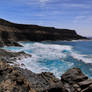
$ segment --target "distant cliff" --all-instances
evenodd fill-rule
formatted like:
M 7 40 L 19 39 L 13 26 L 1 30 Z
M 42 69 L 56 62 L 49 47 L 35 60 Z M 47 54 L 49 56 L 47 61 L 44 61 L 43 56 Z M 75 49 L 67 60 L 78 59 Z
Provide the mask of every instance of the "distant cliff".
M 22 24 L 18 24 L 7 21 L 3 19 L 0 19 L 0 42 L 2 46 L 2 44 L 5 45 L 17 45 L 16 42 L 17 41 L 38 41 L 53 40 L 51 41 L 60 40 L 73 40 L 84 39 L 88 39 L 85 37 L 83 37 L 77 34 L 74 30 L 64 29 L 57 29 L 53 27 L 46 27 L 35 25 Z

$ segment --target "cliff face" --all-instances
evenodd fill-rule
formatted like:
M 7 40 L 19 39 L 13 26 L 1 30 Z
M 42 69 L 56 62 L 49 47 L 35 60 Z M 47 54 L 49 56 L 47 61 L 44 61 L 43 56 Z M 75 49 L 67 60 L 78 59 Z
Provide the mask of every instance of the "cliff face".
M 10 43 L 11 45 L 11 42 L 20 41 L 28 41 L 26 40 L 31 41 L 38 41 L 51 40 L 55 41 L 56 40 L 75 40 L 82 39 L 86 39 L 86 38 L 79 35 L 73 30 L 65 29 L 57 29 L 53 27 L 46 27 L 34 25 L 20 24 L 12 23 L 2 19 L 0 19 L 0 37 L 1 43 L 5 43 L 3 44 L 7 43 L 5 44 Z

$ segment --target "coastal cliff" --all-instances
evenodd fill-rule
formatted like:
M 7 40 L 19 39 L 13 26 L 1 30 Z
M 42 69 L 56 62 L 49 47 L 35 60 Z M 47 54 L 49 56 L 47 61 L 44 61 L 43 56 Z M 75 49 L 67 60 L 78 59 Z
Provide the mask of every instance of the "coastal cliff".
M 60 40 L 68 40 L 68 41 L 72 40 L 87 39 L 86 37 L 83 37 L 79 35 L 74 31 L 76 30 L 62 29 L 57 29 L 53 27 L 47 27 L 35 25 L 22 24 L 18 24 L 7 21 L 3 19 L 0 19 L 0 46 L 6 45 L 10 46 L 12 45 L 19 46 L 19 44 L 15 42 L 20 41 L 44 41 L 49 40 L 53 41 Z
M 37 74 L 32 72 L 32 71 L 25 68 L 20 67 L 20 66 L 24 66 L 24 64 L 19 62 L 23 59 L 22 57 L 28 58 L 26 57 L 31 57 L 31 55 L 27 54 L 24 52 L 15 52 L 7 51 L 3 49 L 0 49 L 0 92 L 92 92 L 92 79 L 88 79 L 88 77 L 82 73 L 82 71 L 78 68 L 74 68 L 70 69 L 64 73 L 61 77 L 61 79 L 56 78 L 53 74 L 53 73 L 48 72 L 44 72 Z M 12 23 L 2 19 L 0 19 L 0 46 L 6 46 L 4 45 L 11 46 L 22 46 L 17 43 L 19 41 L 38 41 L 53 40 L 51 41 L 60 40 L 73 40 L 84 39 L 88 39 L 85 37 L 83 37 L 77 34 L 74 30 L 62 29 L 58 29 L 51 27 L 45 27 L 34 25 L 29 25 Z

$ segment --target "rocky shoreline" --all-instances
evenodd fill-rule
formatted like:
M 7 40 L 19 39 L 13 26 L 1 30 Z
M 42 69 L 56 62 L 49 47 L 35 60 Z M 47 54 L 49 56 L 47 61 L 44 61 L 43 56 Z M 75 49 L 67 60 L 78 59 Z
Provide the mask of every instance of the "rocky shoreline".
M 92 90 L 92 79 L 88 79 L 88 77 L 83 74 L 80 69 L 76 68 L 71 69 L 69 70 L 61 76 L 61 79 L 56 78 L 52 73 L 48 72 L 43 72 L 39 74 L 36 74 L 29 70 L 21 68 L 16 64 L 16 61 L 19 60 L 19 62 L 22 58 L 20 57 L 26 57 L 24 58 L 30 57 L 32 56 L 23 52 L 13 52 L 7 51 L 3 49 L 0 49 L 0 92 L 91 92 Z M 79 40 L 85 39 L 87 40 L 88 38 L 78 35 L 74 30 L 64 29 L 57 29 L 53 27 L 45 27 L 34 25 L 18 24 L 14 23 L 1 19 L 0 20 L 0 47 L 7 46 L 22 46 L 18 43 L 16 42 L 21 41 L 44 41 L 49 40 L 53 41 L 60 40 L 64 41 L 65 40 L 71 41 L 72 40 Z
M 36 74 L 29 70 L 25 69 L 23 69 L 15 65 L 9 65 L 12 63 L 16 62 L 16 58 L 20 59 L 20 56 L 25 56 L 25 58 L 30 56 L 31 58 L 31 55 L 29 55 L 23 52 L 16 53 L 14 52 L 9 52 L 2 49 L 0 49 L 0 92 L 91 92 L 92 90 L 92 79 L 88 79 L 88 77 L 83 74 L 80 69 L 76 68 L 70 69 L 65 73 L 61 76 L 61 79 L 56 78 L 52 73 L 48 72 L 43 72 L 39 74 Z M 14 60 L 11 60 L 11 58 L 14 58 Z

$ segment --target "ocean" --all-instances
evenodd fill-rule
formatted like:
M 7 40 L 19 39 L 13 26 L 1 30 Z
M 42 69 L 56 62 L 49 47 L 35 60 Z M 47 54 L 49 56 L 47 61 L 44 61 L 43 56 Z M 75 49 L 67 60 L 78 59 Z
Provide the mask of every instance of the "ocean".
M 74 68 L 72 67 L 77 67 L 81 69 L 83 73 L 87 75 L 90 78 L 92 78 L 92 41 L 52 41 L 54 42 L 50 41 L 44 41 L 42 42 L 18 42 L 24 46 L 22 47 L 17 47 L 11 46 L 9 47 L 5 46 L 4 49 L 15 52 L 18 52 L 23 51 L 27 53 L 32 55 L 32 57 L 24 58 L 23 56 L 22 58 L 19 62 L 19 59 L 17 62 L 20 66 L 22 68 L 28 68 L 26 69 L 30 70 L 35 73 L 48 72 L 52 72 L 56 77 L 61 78 L 59 77 L 69 69 Z M 24 66 L 20 65 L 22 64 L 26 65 Z

